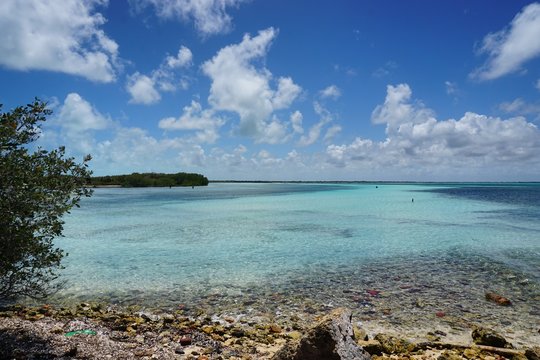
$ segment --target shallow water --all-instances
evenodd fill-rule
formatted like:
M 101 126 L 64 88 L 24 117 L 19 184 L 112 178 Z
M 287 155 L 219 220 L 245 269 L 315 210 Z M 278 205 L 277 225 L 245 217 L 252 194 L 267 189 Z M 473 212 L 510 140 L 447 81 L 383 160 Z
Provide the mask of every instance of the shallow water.
M 99 299 L 124 305 L 137 303 L 156 308 L 172 308 L 185 303 L 188 308 L 235 313 L 254 311 L 315 314 L 336 306 L 349 306 L 360 321 L 392 326 L 438 326 L 465 329 L 476 323 L 485 323 L 537 339 L 540 323 L 540 185 L 535 184 L 227 184 L 216 183 L 203 188 L 117 189 L 98 189 L 65 219 L 65 237 L 57 240 L 57 245 L 69 252 L 62 277 L 68 285 L 53 301 Z M 494 291 L 512 299 L 514 306 L 506 308 L 486 302 L 485 291 Z M 444 312 L 444 317 L 435 317 L 436 312 Z

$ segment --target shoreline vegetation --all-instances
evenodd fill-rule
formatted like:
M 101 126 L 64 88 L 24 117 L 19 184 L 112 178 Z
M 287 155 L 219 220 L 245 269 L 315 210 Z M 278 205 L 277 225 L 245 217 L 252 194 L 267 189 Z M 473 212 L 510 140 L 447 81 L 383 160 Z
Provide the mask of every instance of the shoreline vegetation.
M 92 177 L 87 186 L 94 187 L 103 187 L 107 188 L 124 187 L 184 187 L 207 186 L 209 182 L 207 178 L 201 174 L 180 172 L 178 173 L 169 174 L 161 173 L 135 173 L 124 175 L 116 175 Z
M 327 359 L 357 360 L 364 359 L 428 359 L 447 360 L 466 359 L 499 360 L 503 359 L 524 360 L 536 360 L 540 358 L 540 349 L 536 343 L 514 347 L 504 336 L 489 328 L 475 327 L 468 329 L 458 341 L 439 329 L 418 329 L 419 336 L 413 339 L 401 333 L 396 329 L 364 329 L 347 308 L 338 308 L 307 316 L 286 317 L 265 313 L 242 316 L 231 314 L 209 314 L 203 311 L 191 311 L 181 303 L 177 308 L 164 311 L 151 311 L 135 305 L 124 307 L 103 303 L 85 302 L 65 307 L 57 307 L 47 304 L 36 306 L 16 305 L 0 308 L 0 357 L 8 359 L 51 358 L 70 359 L 74 358 L 97 359 L 178 359 L 194 360 L 235 359 L 240 360 L 270 359 L 274 360 Z

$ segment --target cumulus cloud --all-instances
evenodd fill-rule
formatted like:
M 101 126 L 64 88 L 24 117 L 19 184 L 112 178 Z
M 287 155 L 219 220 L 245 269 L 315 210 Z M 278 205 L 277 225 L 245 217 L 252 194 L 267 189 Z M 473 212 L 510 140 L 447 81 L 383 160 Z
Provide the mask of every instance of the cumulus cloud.
M 408 84 L 400 84 L 395 86 L 391 85 L 387 85 L 387 93 L 384 104 L 377 106 L 372 113 L 371 119 L 374 124 L 387 124 L 386 130 L 387 134 L 394 132 L 401 123 L 411 122 L 412 123 L 422 123 L 433 118 L 434 114 L 431 110 L 426 108 L 420 103 L 410 103 L 412 92 Z
M 324 89 L 319 92 L 321 98 L 330 98 L 335 100 L 341 96 L 341 90 L 335 85 L 330 85 Z
M 241 135 L 250 137 L 259 142 L 275 143 L 283 141 L 286 128 L 287 127 L 276 118 L 271 116 L 276 110 L 287 108 L 297 97 L 302 89 L 287 77 L 282 77 L 277 80 L 277 90 L 271 88 L 272 74 L 265 67 L 258 68 L 253 65 L 254 61 L 265 57 L 271 44 L 277 33 L 272 27 L 259 32 L 254 38 L 246 34 L 241 43 L 227 46 L 221 49 L 212 59 L 205 62 L 202 66 L 202 70 L 212 81 L 208 101 L 214 109 L 234 112 L 238 114 L 240 120 L 238 131 Z
M 110 117 L 101 113 L 86 100 L 77 93 L 69 93 L 62 103 L 56 101 L 50 104 L 50 108 L 54 110 L 54 114 L 42 129 L 42 135 L 38 141 L 39 145 L 45 147 L 51 146 L 56 147 L 62 145 L 67 147 L 68 151 L 84 155 L 93 152 L 96 142 L 94 138 L 94 133 L 104 130 L 109 130 L 114 124 Z
M 126 89 L 131 96 L 129 103 L 149 105 L 157 103 L 161 100 L 161 95 L 159 91 L 171 92 L 180 88 L 185 90 L 190 85 L 185 77 L 178 79 L 177 73 L 179 69 L 190 67 L 192 64 L 192 53 L 190 49 L 184 46 L 181 46 L 176 56 L 167 56 L 159 67 L 151 72 L 150 76 L 137 72 L 129 76 L 127 79 Z
M 137 72 L 127 78 L 126 89 L 131 96 L 130 103 L 139 104 L 143 104 L 147 105 L 154 104 L 160 101 L 161 97 L 160 93 L 156 89 L 156 83 L 154 79 L 145 75 L 144 75 Z
M 232 27 L 232 18 L 227 12 L 227 8 L 234 8 L 239 6 L 244 0 L 131 0 L 130 3 L 137 9 L 143 8 L 149 5 L 154 7 L 158 16 L 168 19 L 173 18 L 178 18 L 183 21 L 193 21 L 196 28 L 202 36 L 206 36 L 213 35 L 230 31 Z
M 60 72 L 84 77 L 92 81 L 108 83 L 115 81 L 118 65 L 118 46 L 116 42 L 107 36 L 101 28 L 106 21 L 104 17 L 94 9 L 99 5 L 107 5 L 107 0 L 72 0 L 58 1 L 36 0 L 2 0 L 0 4 L 0 58 L 0 64 L 8 68 L 18 70 L 42 70 Z
M 388 86 L 386 99 L 383 105 L 378 106 L 373 113 L 373 120 L 376 124 L 387 124 L 387 138 L 383 141 L 375 141 L 359 137 L 349 144 L 329 145 L 326 150 L 327 161 L 338 167 L 349 167 L 361 164 L 372 169 L 430 169 L 434 171 L 446 171 L 446 176 L 465 168 L 471 174 L 487 171 L 525 163 L 533 164 L 539 162 L 537 154 L 540 149 L 540 132 L 534 124 L 528 122 L 522 117 L 502 119 L 469 112 L 459 119 L 438 120 L 433 116 L 433 112 L 420 103 L 412 103 L 410 99 L 412 93 L 407 83 L 395 86 Z
M 540 55 L 540 19 L 540 3 L 533 3 L 524 7 L 521 12 L 516 15 L 510 24 L 506 28 L 494 33 L 490 33 L 486 35 L 479 50 L 479 54 L 487 54 L 488 58 L 485 64 L 471 73 L 471 77 L 480 80 L 489 80 L 498 78 L 521 69 L 524 63 Z
M 184 46 L 181 46 L 176 57 L 172 56 L 167 56 L 165 61 L 168 67 L 171 68 L 179 68 L 189 66 L 192 64 L 192 59 L 193 55 L 190 49 Z
M 183 114 L 178 118 L 169 117 L 159 121 L 159 128 L 167 130 L 173 130 L 196 131 L 196 138 L 197 142 L 201 142 L 214 143 L 219 137 L 218 129 L 226 122 L 224 120 L 216 116 L 212 110 L 203 110 L 201 104 L 193 100 L 190 105 L 183 108 Z
M 101 130 L 107 128 L 110 124 L 110 120 L 103 115 L 88 102 L 76 93 L 69 93 L 66 97 L 62 106 L 61 107 L 56 119 L 59 126 L 71 133 L 78 132 L 84 132 L 88 130 Z

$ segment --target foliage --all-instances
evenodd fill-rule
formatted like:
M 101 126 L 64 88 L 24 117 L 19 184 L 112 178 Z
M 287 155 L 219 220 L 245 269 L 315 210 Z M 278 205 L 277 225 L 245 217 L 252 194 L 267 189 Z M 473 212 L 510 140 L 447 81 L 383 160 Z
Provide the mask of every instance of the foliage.
M 53 239 L 62 235 L 63 227 L 62 216 L 74 206 L 78 206 L 81 196 L 91 196 L 91 190 L 85 187 L 91 173 L 87 167 L 91 156 L 86 156 L 81 164 L 66 156 L 64 146 L 49 152 L 40 148 L 32 152 L 31 145 L 41 134 L 40 124 L 52 113 L 43 102 L 35 98 L 33 103 L 15 108 L 10 112 L 3 113 L 0 104 L 0 299 L 6 299 L 27 296 L 35 298 L 45 297 L 58 288 L 57 278 L 64 252 L 54 246 Z
M 135 173 L 128 175 L 93 177 L 91 180 L 91 185 L 96 186 L 103 186 L 118 185 L 124 187 L 159 187 L 182 186 L 204 186 L 208 185 L 208 179 L 203 175 L 192 173 L 181 173 L 170 174 L 156 173 Z

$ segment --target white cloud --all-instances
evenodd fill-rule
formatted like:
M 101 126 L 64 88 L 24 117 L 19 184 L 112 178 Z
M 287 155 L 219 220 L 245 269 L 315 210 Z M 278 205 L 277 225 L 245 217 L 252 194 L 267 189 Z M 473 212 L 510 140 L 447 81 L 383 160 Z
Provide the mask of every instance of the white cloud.
M 183 107 L 183 114 L 178 119 L 171 117 L 163 119 L 159 121 L 159 128 L 167 130 L 196 130 L 196 142 L 201 142 L 214 143 L 219 137 L 218 129 L 226 122 L 223 119 L 216 117 L 212 110 L 203 110 L 201 104 L 195 101 L 192 101 L 190 106 Z
M 437 120 L 433 115 L 433 111 L 418 103 L 410 103 L 412 93 L 408 85 L 403 84 L 396 86 L 388 86 L 385 103 L 375 108 L 373 122 L 387 125 L 387 138 L 383 141 L 375 141 L 358 137 L 352 143 L 339 145 L 333 144 L 328 146 L 326 152 L 328 162 L 338 167 L 372 169 L 374 174 L 376 169 L 385 170 L 393 174 L 415 174 L 417 180 L 420 173 L 428 169 L 447 179 L 462 176 L 489 176 L 496 177 L 498 171 L 516 166 L 523 168 L 523 164 L 536 164 L 540 162 L 537 155 L 540 150 L 540 133 L 537 127 L 521 117 L 503 119 L 467 112 L 461 119 Z M 498 173 L 499 178 L 503 175 Z
M 58 125 L 70 133 L 84 132 L 88 130 L 101 130 L 107 128 L 110 124 L 110 120 L 103 115 L 77 93 L 69 93 L 66 97 L 55 120 Z
M 265 68 L 257 68 L 251 63 L 257 59 L 264 58 L 272 41 L 278 33 L 272 28 L 260 31 L 254 38 L 246 34 L 241 43 L 227 46 L 221 49 L 213 58 L 202 65 L 202 70 L 212 81 L 208 101 L 214 109 L 234 112 L 238 114 L 240 118 L 238 130 L 241 135 L 250 137 L 259 142 L 276 143 L 278 133 L 282 136 L 286 127 L 275 118 L 270 119 L 275 110 L 288 108 L 298 95 L 302 89 L 289 78 L 278 78 L 277 91 L 271 88 L 272 73 Z
M 101 82 L 115 82 L 118 59 L 118 46 L 116 42 L 108 37 L 100 27 L 107 21 L 100 13 L 95 12 L 95 7 L 99 5 L 107 5 L 107 0 L 70 0 L 58 1 L 36 0 L 2 0 L 0 4 L 0 64 L 8 68 L 18 70 L 45 70 L 65 73 L 84 77 L 92 81 Z
M 143 104 L 148 105 L 157 103 L 161 99 L 161 95 L 159 93 L 155 88 L 156 84 L 154 79 L 136 72 L 132 75 L 128 77 L 126 89 L 131 96 L 130 103 L 139 104 Z
M 231 17 L 227 12 L 227 8 L 240 6 L 238 5 L 246 0 L 131 0 L 130 2 L 137 8 L 145 7 L 147 5 L 152 5 L 156 10 L 157 15 L 164 18 L 178 18 L 184 21 L 193 21 L 197 30 L 204 36 L 213 35 L 230 31 L 232 24 Z
M 126 87 L 131 96 L 130 103 L 150 105 L 161 101 L 161 95 L 159 91 L 170 92 L 175 91 L 179 88 L 186 90 L 189 86 L 189 81 L 185 76 L 178 80 L 176 71 L 181 68 L 186 68 L 192 65 L 192 53 L 190 49 L 182 45 L 178 52 L 177 56 L 167 56 L 159 67 L 151 72 L 150 76 L 141 74 L 137 72 L 128 77 Z
M 519 115 L 532 115 L 536 120 L 540 119 L 540 103 L 529 103 L 525 101 L 521 98 L 517 98 L 510 102 L 504 102 L 499 104 L 499 108 L 503 111 L 509 113 Z
M 59 131 L 54 131 L 46 127 L 43 131 L 43 137 L 39 140 L 45 144 L 51 142 L 55 142 L 55 147 L 59 145 L 69 145 L 69 151 L 80 152 L 78 153 L 87 154 L 92 152 L 95 146 L 96 142 L 93 136 L 94 132 L 111 128 L 113 124 L 112 120 L 107 116 L 103 115 L 86 100 L 76 93 L 69 93 L 62 104 L 52 104 L 50 107 L 56 111 L 49 124 Z
M 372 113 L 371 119 L 374 124 L 387 124 L 386 130 L 387 134 L 394 132 L 400 124 L 409 122 L 414 123 L 422 123 L 433 118 L 433 111 L 424 107 L 421 103 L 413 104 L 409 103 L 412 93 L 410 87 L 406 84 L 401 84 L 394 86 L 388 84 L 386 98 L 384 104 L 377 106 Z
M 341 90 L 335 85 L 331 85 L 327 87 L 319 92 L 320 96 L 323 98 L 330 98 L 335 100 L 341 96 Z
M 479 50 L 480 53 L 489 55 L 485 64 L 471 73 L 471 77 L 481 80 L 488 80 L 495 79 L 513 72 L 520 70 L 524 63 L 540 55 L 540 17 L 540 3 L 533 3 L 523 8 L 521 12 L 516 15 L 508 27 L 495 33 L 491 33 L 486 35 Z
M 192 59 L 193 55 L 190 49 L 184 46 L 181 46 L 176 57 L 171 56 L 167 56 L 165 61 L 168 67 L 171 68 L 186 67 L 191 65 L 192 63 Z
M 301 136 L 298 142 L 298 146 L 308 146 L 316 142 L 319 138 L 323 127 L 333 120 L 331 115 L 329 111 L 322 106 L 318 102 L 314 102 L 314 108 L 315 112 L 320 116 L 320 120 L 310 128 L 306 135 Z
M 330 127 L 329 127 L 324 137 L 324 141 L 327 142 L 332 140 L 336 135 L 342 131 L 342 127 L 339 125 L 334 125 Z
M 278 81 L 278 88 L 273 97 L 272 102 L 274 110 L 288 108 L 301 92 L 301 87 L 294 83 L 290 77 L 285 78 L 281 77 Z
M 302 126 L 303 116 L 301 112 L 298 110 L 291 114 L 290 119 L 292 126 L 294 132 L 297 133 L 301 134 L 305 131 L 304 130 Z

